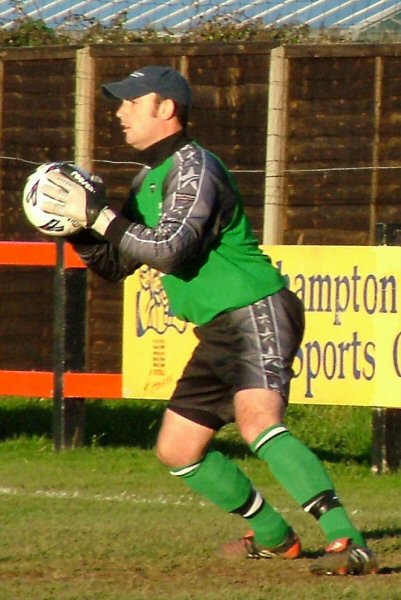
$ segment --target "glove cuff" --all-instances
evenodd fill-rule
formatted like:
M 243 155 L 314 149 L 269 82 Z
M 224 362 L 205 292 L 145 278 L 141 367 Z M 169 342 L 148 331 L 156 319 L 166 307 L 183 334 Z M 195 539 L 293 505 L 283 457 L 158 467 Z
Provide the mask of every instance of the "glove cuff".
M 92 225 L 87 225 L 92 229 L 98 233 L 103 236 L 106 230 L 109 226 L 112 221 L 117 217 L 114 212 L 110 207 L 106 205 L 102 209 L 97 215 Z

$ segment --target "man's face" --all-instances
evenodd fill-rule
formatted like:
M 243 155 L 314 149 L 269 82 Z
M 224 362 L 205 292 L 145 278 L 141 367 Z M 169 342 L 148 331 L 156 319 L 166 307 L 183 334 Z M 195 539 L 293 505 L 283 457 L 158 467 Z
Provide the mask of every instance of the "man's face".
M 151 93 L 132 100 L 123 100 L 116 114 L 119 120 L 125 136 L 126 143 L 139 150 L 143 150 L 164 137 L 163 120 L 159 118 L 159 110 L 161 105 L 158 101 L 156 94 Z

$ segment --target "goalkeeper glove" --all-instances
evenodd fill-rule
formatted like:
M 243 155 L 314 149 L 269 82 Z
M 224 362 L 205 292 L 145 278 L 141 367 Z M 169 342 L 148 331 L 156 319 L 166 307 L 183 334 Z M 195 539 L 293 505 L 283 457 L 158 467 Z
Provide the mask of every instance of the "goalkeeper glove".
M 47 182 L 42 187 L 42 191 L 46 199 L 41 202 L 42 209 L 46 212 L 60 216 L 66 216 L 79 222 L 83 227 L 91 228 L 102 210 L 107 206 L 106 193 L 105 187 L 101 178 L 86 172 L 72 164 L 66 163 L 61 163 L 59 168 L 48 172 L 46 176 Z

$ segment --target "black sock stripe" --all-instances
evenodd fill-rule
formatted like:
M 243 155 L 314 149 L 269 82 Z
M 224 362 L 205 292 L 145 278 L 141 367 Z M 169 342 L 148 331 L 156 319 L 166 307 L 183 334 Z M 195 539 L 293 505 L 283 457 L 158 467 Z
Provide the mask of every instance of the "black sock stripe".
M 248 498 L 244 504 L 231 512 L 233 514 L 237 514 L 245 518 L 253 517 L 261 510 L 264 504 L 264 500 L 259 492 L 253 489 L 252 490 Z
M 325 490 L 309 500 L 302 505 L 303 510 L 314 516 L 316 520 L 319 520 L 322 515 L 326 513 L 330 510 L 334 508 L 341 507 L 342 504 L 334 490 Z

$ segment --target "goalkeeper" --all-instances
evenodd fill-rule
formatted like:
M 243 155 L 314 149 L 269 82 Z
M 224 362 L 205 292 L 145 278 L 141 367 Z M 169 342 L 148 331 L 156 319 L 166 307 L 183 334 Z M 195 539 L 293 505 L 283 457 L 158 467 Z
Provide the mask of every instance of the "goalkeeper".
M 144 167 L 134 179 L 127 201 L 119 213 L 108 206 L 103 184 L 65 163 L 60 172 L 50 174 L 46 193 L 50 197 L 44 208 L 50 214 L 70 216 L 86 228 L 69 239 L 88 267 L 107 280 L 118 281 L 131 274 L 143 263 L 159 271 L 174 316 L 194 324 L 199 343 L 178 382 L 165 412 L 157 444 L 157 455 L 172 474 L 225 511 L 243 517 L 249 530 L 242 538 L 223 544 L 218 552 L 225 557 L 268 559 L 276 557 L 295 559 L 301 554 L 301 541 L 287 521 L 253 485 L 245 473 L 231 459 L 209 447 L 217 431 L 226 424 L 234 422 L 253 453 L 268 465 L 276 479 L 304 510 L 317 520 L 327 538 L 327 548 L 310 568 L 317 574 L 365 574 L 377 571 L 377 561 L 359 530 L 354 526 L 336 493 L 330 477 L 317 457 L 287 429 L 284 420 L 292 374 L 292 362 L 303 337 L 304 313 L 301 301 L 287 288 L 285 279 L 261 251 L 244 212 L 240 194 L 230 173 L 219 158 L 193 141 L 186 132 L 192 91 L 186 79 L 169 67 L 147 66 L 132 73 L 121 81 L 102 85 L 105 96 L 119 101 L 116 113 L 127 144 L 140 151 Z

